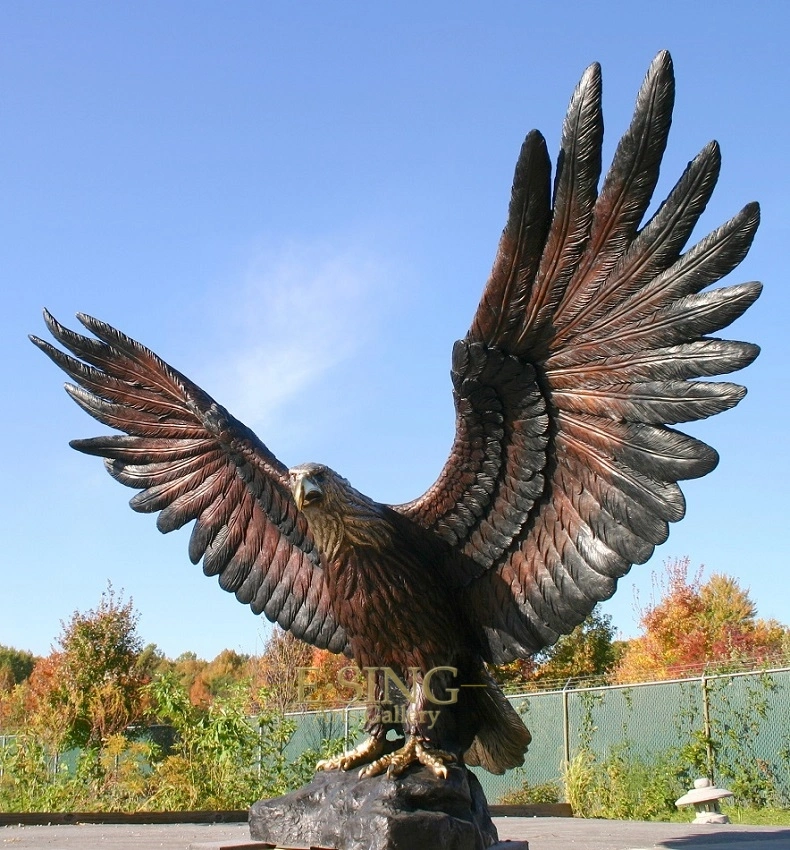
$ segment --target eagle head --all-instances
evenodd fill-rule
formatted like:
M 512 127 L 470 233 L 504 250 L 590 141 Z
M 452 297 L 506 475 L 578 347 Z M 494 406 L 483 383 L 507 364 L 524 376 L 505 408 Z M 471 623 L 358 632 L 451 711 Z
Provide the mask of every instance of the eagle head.
M 306 463 L 289 469 L 289 475 L 292 494 L 297 507 L 304 515 L 320 549 L 331 559 L 335 557 L 344 541 L 356 546 L 382 547 L 391 539 L 391 525 L 386 519 L 384 507 L 355 490 L 346 479 L 327 466 L 315 463 Z
M 309 517 L 317 512 L 326 513 L 342 513 L 348 500 L 343 491 L 350 486 L 346 480 L 325 465 L 314 463 L 306 463 L 289 469 L 289 475 L 292 494 L 297 507 Z

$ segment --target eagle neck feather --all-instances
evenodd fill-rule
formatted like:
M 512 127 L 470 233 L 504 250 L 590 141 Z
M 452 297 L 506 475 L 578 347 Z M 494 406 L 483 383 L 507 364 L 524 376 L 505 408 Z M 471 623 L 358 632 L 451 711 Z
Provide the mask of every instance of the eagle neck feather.
M 333 496 L 331 503 L 317 510 L 307 517 L 317 543 L 327 559 L 331 561 L 336 559 L 344 548 L 364 547 L 380 551 L 391 543 L 395 531 L 387 519 L 382 506 L 371 500 L 343 481 Z

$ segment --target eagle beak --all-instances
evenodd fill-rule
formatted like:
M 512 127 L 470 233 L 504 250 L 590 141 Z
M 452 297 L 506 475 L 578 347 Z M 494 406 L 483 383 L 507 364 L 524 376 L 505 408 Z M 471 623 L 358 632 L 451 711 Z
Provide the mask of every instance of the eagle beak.
M 303 506 L 310 504 L 320 499 L 323 494 L 321 488 L 310 478 L 305 476 L 297 479 L 293 487 L 293 495 L 298 510 L 302 510 Z

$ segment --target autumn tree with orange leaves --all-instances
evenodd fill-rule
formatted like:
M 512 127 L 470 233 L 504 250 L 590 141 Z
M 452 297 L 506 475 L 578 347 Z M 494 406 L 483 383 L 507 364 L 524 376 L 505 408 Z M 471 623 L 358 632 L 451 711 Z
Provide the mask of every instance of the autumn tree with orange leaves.
M 59 712 L 65 728 L 65 746 L 95 746 L 142 717 L 146 707 L 142 692 L 143 678 L 136 664 L 143 646 L 137 630 L 138 615 L 131 599 L 126 600 L 109 585 L 96 608 L 85 612 L 75 612 L 68 622 L 64 622 L 58 650 L 51 658 L 54 676 L 38 695 L 38 710 L 45 712 Z
M 146 715 L 146 702 L 143 686 L 147 680 L 138 665 L 142 644 L 137 631 L 138 616 L 131 600 L 126 600 L 109 585 L 96 608 L 85 612 L 75 612 L 68 622 L 63 622 L 56 648 L 45 658 L 31 659 L 35 662 L 28 676 L 21 678 L 27 670 L 20 671 L 20 679 L 0 695 L 0 722 L 5 731 L 32 731 L 51 749 L 60 750 L 72 747 L 95 747 Z
M 703 581 L 703 567 L 691 574 L 689 558 L 678 558 L 666 562 L 664 576 L 654 580 L 656 591 L 652 602 L 640 610 L 641 635 L 627 643 L 613 676 L 616 682 L 663 680 L 701 672 L 710 667 L 721 669 L 751 662 L 763 664 L 782 656 L 788 644 L 790 631 L 776 621 L 758 619 L 756 607 L 748 594 L 733 577 L 716 573 Z

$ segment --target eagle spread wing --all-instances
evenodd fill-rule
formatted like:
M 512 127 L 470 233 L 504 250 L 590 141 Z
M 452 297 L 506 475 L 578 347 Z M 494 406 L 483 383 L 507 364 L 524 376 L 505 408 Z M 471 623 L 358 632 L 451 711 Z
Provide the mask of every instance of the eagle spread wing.
M 195 520 L 188 552 L 194 564 L 202 558 L 204 574 L 219 576 L 219 584 L 253 609 L 311 644 L 340 653 L 348 642 L 332 612 L 322 559 L 302 513 L 298 511 L 292 497 L 287 469 L 248 428 L 231 416 L 207 394 L 144 347 L 103 322 L 81 314 L 78 319 L 99 339 L 93 339 L 71 332 L 45 312 L 46 323 L 53 336 L 79 360 L 34 337 L 30 338 L 79 385 L 66 385 L 70 396 L 95 419 L 127 433 L 71 442 L 74 449 L 104 457 L 108 472 L 123 484 L 143 490 L 129 502 L 139 512 L 160 512 L 156 526 L 165 533 Z
M 691 163 L 658 212 L 639 230 L 654 189 L 670 123 L 674 86 L 670 57 L 664 52 L 655 59 L 639 94 L 635 113 L 599 194 L 602 134 L 600 69 L 592 65 L 574 93 L 565 122 L 551 201 L 549 157 L 541 134 L 529 133 L 518 160 L 509 214 L 495 263 L 468 335 L 453 348 L 452 376 L 457 414 L 456 439 L 440 478 L 420 499 L 394 509 L 465 556 L 459 563 L 474 563 L 461 598 L 486 638 L 485 660 L 498 663 L 544 648 L 581 621 L 633 564 L 645 561 L 685 510 L 678 480 L 707 474 L 718 461 L 713 449 L 667 426 L 712 415 L 736 404 L 745 391 L 735 384 L 692 380 L 726 373 L 749 364 L 759 352 L 756 346 L 708 337 L 740 315 L 760 294 L 756 283 L 701 292 L 738 265 L 750 246 L 760 216 L 754 203 L 684 254 L 680 254 L 715 185 L 719 168 L 719 148 L 712 142 Z M 142 491 L 130 502 L 135 511 L 160 512 L 158 526 L 165 533 L 194 520 L 189 557 L 245 603 L 308 642 L 337 652 L 348 651 L 348 638 L 333 609 L 323 554 L 294 498 L 288 471 L 253 434 L 196 386 L 147 349 L 100 321 L 79 316 L 96 340 L 69 331 L 46 314 L 49 331 L 73 356 L 32 338 L 77 383 L 67 391 L 92 417 L 126 434 L 72 442 L 76 449 L 104 457 L 111 476 Z
M 717 453 L 707 445 L 667 426 L 725 411 L 742 399 L 746 389 L 731 383 L 692 380 L 726 373 L 747 366 L 759 353 L 758 346 L 708 337 L 740 316 L 761 293 L 758 282 L 701 291 L 731 271 L 746 255 L 759 222 L 759 207 L 753 203 L 688 251 L 681 253 L 715 186 L 720 166 L 719 146 L 712 142 L 693 160 L 655 215 L 639 230 L 656 184 L 671 119 L 675 82 L 668 52 L 655 58 L 638 95 L 634 116 L 598 193 L 603 133 L 600 66 L 588 68 L 572 97 L 563 128 L 552 203 L 550 199 L 550 165 L 543 136 L 534 131 L 526 137 L 516 168 L 509 214 L 493 268 L 467 337 L 455 345 L 452 372 L 457 418 L 455 443 L 439 479 L 421 498 L 397 508 L 434 531 L 488 569 L 468 588 L 467 601 L 487 637 L 488 660 L 499 664 L 550 645 L 582 621 L 598 601 L 608 598 L 633 563 L 644 563 L 668 534 L 668 522 L 681 519 L 686 505 L 677 481 L 704 475 L 716 467 Z

